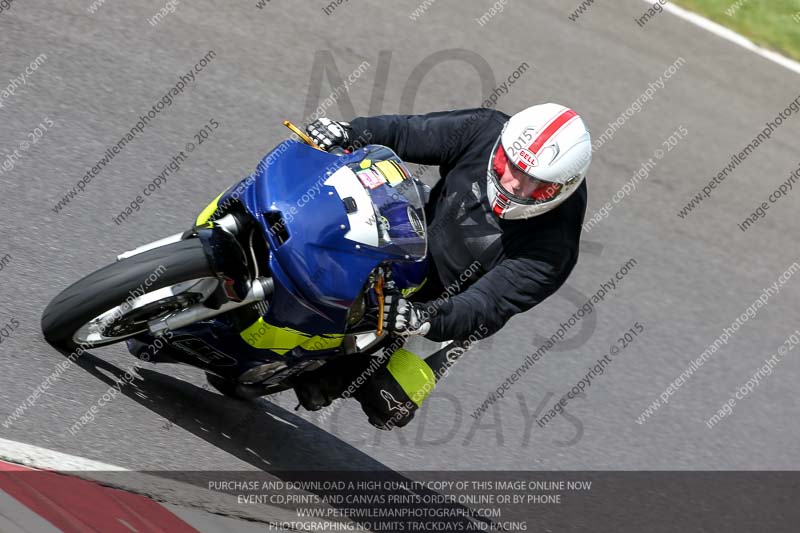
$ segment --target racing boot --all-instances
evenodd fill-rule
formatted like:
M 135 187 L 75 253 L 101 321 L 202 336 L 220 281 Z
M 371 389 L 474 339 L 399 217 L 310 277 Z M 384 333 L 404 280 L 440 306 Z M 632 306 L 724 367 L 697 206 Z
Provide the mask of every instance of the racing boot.
M 436 376 L 426 361 L 409 351 L 401 348 L 395 351 L 389 359 L 380 365 L 354 394 L 371 424 L 379 429 L 387 430 L 407 425 L 413 418 L 415 413 L 436 385 Z
M 382 356 L 369 357 L 361 355 L 339 356 L 327 362 L 320 368 L 302 373 L 293 378 L 293 386 L 299 402 L 302 407 L 309 411 L 316 411 L 331 404 L 334 399 L 351 397 L 359 386 L 358 381 L 364 382 L 370 374 L 370 368 L 377 368 L 381 363 Z

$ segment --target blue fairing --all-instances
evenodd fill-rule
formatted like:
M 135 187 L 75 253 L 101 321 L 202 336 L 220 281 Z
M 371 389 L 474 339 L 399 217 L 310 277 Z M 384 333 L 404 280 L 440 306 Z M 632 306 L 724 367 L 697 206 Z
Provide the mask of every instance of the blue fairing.
M 221 205 L 229 198 L 234 190 L 249 213 L 261 224 L 272 251 L 269 266 L 276 288 L 266 321 L 277 326 L 287 326 L 312 334 L 345 332 L 347 312 L 361 291 L 370 273 L 382 262 L 399 261 L 411 267 L 405 275 L 398 276 L 397 282 L 415 286 L 421 282 L 424 269 L 424 238 L 415 234 L 406 211 L 409 202 L 398 196 L 388 184 L 369 187 L 368 193 L 380 210 L 380 218 L 386 222 L 388 243 L 372 246 L 345 237 L 351 228 L 345 203 L 334 186 L 325 184 L 329 177 L 342 167 L 358 168 L 358 164 L 367 157 L 383 156 L 391 151 L 383 147 L 367 147 L 345 156 L 335 156 L 291 140 L 283 143 L 265 157 L 252 177 L 227 192 L 220 200 Z M 392 271 L 405 270 L 401 265 L 395 265 Z M 359 205 L 358 209 L 366 209 L 370 206 Z

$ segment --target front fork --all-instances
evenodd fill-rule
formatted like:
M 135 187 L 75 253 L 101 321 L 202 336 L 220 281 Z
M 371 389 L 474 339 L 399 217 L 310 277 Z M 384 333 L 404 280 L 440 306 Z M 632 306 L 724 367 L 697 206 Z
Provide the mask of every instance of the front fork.
M 119 255 L 117 261 L 128 258 L 147 251 L 190 238 L 199 238 L 203 243 L 207 259 L 219 282 L 216 292 L 205 301 L 200 302 L 166 317 L 148 323 L 149 332 L 159 337 L 169 330 L 176 330 L 202 320 L 208 319 L 233 310 L 266 300 L 274 291 L 274 283 L 271 277 L 250 278 L 247 255 L 235 237 L 242 227 L 235 216 L 229 214 L 217 220 L 145 245 Z

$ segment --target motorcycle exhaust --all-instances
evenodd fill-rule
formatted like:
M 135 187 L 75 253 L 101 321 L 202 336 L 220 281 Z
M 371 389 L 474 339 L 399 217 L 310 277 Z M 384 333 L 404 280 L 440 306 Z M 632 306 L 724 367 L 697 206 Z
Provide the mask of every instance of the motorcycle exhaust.
M 274 281 L 270 278 L 261 277 L 254 280 L 244 300 L 237 302 L 230 301 L 223 304 L 217 309 L 206 307 L 202 302 L 160 320 L 148 322 L 148 328 L 152 334 L 159 336 L 168 330 L 176 330 L 202 320 L 208 319 L 241 307 L 265 300 L 274 291 Z

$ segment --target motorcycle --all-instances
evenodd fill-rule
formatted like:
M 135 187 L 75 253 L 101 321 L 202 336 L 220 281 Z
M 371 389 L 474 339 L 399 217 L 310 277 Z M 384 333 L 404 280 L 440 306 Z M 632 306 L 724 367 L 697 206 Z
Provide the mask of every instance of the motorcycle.
M 391 293 L 407 295 L 420 286 L 425 277 L 427 240 L 424 208 L 425 186 L 413 177 L 403 161 L 389 148 L 372 144 L 353 151 L 325 152 L 289 122 L 284 122 L 298 137 L 283 141 L 262 159 L 255 172 L 216 197 L 199 215 L 191 229 L 120 254 L 115 262 L 72 284 L 52 300 L 43 313 L 41 324 L 45 340 L 58 349 L 78 352 L 125 341 L 131 354 L 145 361 L 187 364 L 204 370 L 211 385 L 227 396 L 252 399 L 291 388 L 293 376 L 315 369 L 336 357 L 367 357 L 381 350 L 399 346 L 397 339 L 382 329 L 384 298 Z

